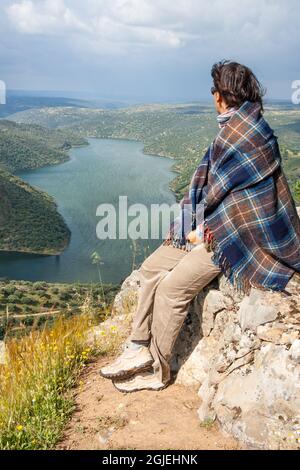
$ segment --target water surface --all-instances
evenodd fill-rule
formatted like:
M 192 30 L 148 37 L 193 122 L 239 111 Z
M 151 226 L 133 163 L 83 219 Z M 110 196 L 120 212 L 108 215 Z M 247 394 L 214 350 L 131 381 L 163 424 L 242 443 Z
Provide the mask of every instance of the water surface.
M 59 165 L 25 172 L 19 175 L 30 184 L 43 190 L 54 197 L 58 205 L 58 210 L 63 216 L 72 232 L 71 243 L 62 255 L 55 257 L 18 254 L 0 254 L 0 277 L 6 277 L 10 279 L 43 280 L 50 282 L 86 282 L 99 280 L 97 268 L 91 261 L 91 254 L 96 250 L 103 262 L 100 267 L 103 280 L 107 282 L 120 282 L 131 270 L 134 257 L 131 240 L 99 240 L 96 235 L 96 226 L 100 219 L 96 214 L 97 206 L 102 203 L 110 203 L 118 206 L 119 195 L 128 195 L 128 204 L 141 203 L 150 207 L 151 203 L 175 203 L 174 196 L 167 186 L 174 175 L 171 171 L 172 161 L 161 157 L 144 155 L 142 151 L 143 143 L 124 140 L 100 139 L 89 139 L 90 146 L 74 148 L 70 151 L 70 161 Z M 143 257 L 145 252 L 154 250 L 160 244 L 159 240 L 150 241 L 139 240 L 138 244 L 139 258 Z

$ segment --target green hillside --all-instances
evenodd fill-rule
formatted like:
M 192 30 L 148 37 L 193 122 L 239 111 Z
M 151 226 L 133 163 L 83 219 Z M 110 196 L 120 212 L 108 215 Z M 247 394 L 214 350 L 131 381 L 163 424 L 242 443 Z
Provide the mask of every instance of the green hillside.
M 172 157 L 174 161 L 174 170 L 178 172 L 178 176 L 171 182 L 171 187 L 179 200 L 187 188 L 191 177 L 205 150 L 218 131 L 215 112 L 212 106 L 204 105 L 197 103 L 187 104 L 164 104 L 137 106 L 115 110 L 61 107 L 52 108 L 34 109 L 15 114 L 12 118 L 18 122 L 31 123 L 39 123 L 50 128 L 76 131 L 81 136 L 104 138 L 130 139 L 144 141 L 144 153 Z M 265 116 L 279 138 L 283 159 L 284 168 L 292 188 L 300 178 L 300 115 L 299 110 L 282 106 L 269 105 L 266 109 Z
M 6 251 L 27 252 L 41 254 L 57 254 L 62 252 L 68 244 L 70 239 L 70 232 L 63 219 L 57 211 L 56 205 L 51 197 L 27 184 L 17 177 L 10 174 L 18 171 L 32 169 L 64 162 L 69 158 L 67 151 L 74 145 L 83 145 L 87 143 L 85 139 L 77 136 L 74 132 L 58 130 L 51 130 L 37 125 L 19 124 L 5 120 L 0 120 L 0 250 Z
M 57 164 L 65 161 L 69 158 L 67 152 L 72 146 L 83 145 L 87 142 L 81 137 L 77 137 L 76 133 L 58 130 L 51 130 L 37 125 L 17 124 L 13 122 L 5 120 L 0 120 L 0 165 L 9 171 L 13 172 L 28 169 L 38 168 L 43 166 Z
M 57 211 L 56 205 L 52 198 L 46 194 L 38 190 L 33 188 L 19 178 L 0 168 L 0 250 L 36 253 L 43 254 L 57 254 L 63 251 L 69 242 L 70 236 L 69 230 L 62 217 Z

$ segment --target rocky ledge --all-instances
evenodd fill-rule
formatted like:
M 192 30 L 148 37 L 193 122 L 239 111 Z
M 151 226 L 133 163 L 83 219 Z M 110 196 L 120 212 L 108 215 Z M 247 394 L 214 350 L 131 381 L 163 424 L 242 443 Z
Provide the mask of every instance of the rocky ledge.
M 297 274 L 288 284 L 287 293 L 283 293 L 253 289 L 248 296 L 239 294 L 222 275 L 207 287 L 194 300 L 175 345 L 172 361 L 172 367 L 178 383 L 197 388 L 200 397 L 198 415 L 202 423 L 217 420 L 224 431 L 236 438 L 248 448 L 273 449 L 300 449 L 300 282 Z M 139 289 L 139 273 L 135 270 L 125 281 L 115 300 L 113 317 L 109 320 L 128 329 L 128 313 L 133 316 Z

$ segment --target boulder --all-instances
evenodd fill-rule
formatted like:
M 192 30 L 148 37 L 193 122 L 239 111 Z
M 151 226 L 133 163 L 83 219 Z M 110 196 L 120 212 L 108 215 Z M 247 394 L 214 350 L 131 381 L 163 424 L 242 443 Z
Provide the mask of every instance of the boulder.
M 252 288 L 249 296 L 245 296 L 240 305 L 239 312 L 239 322 L 243 331 L 247 329 L 255 330 L 258 326 L 272 321 L 276 319 L 278 315 L 279 311 L 279 306 L 271 298 L 271 303 L 269 303 L 269 299 L 266 296 L 265 292 L 261 290 Z
M 199 418 L 202 422 L 216 420 L 224 431 L 234 436 L 246 447 L 257 449 L 300 449 L 300 276 L 295 275 L 288 284 L 285 292 L 264 291 L 252 288 L 249 295 L 245 295 L 235 290 L 222 275 L 218 279 L 204 289 L 191 304 L 189 312 L 175 344 L 171 364 L 177 383 L 196 388 L 199 395 Z M 135 271 L 124 283 L 115 301 L 113 321 L 131 318 L 134 313 L 139 291 L 138 271 Z

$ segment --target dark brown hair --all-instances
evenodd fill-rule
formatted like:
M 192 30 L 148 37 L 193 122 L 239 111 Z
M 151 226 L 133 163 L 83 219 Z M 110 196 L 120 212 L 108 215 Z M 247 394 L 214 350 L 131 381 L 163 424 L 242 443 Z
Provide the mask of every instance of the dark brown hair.
M 260 104 L 263 111 L 263 101 L 262 99 L 265 93 L 265 89 L 258 80 L 250 68 L 238 63 L 226 60 L 214 64 L 211 71 L 211 75 L 213 79 L 214 86 L 212 89 L 212 93 L 218 91 L 223 97 L 229 107 L 240 107 L 244 102 L 248 101 Z

